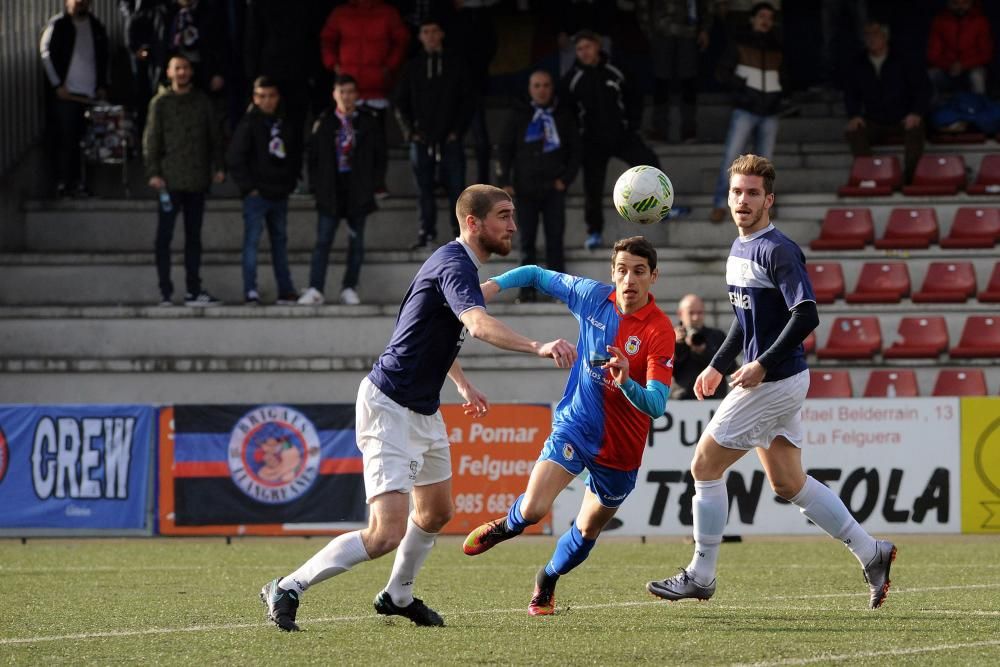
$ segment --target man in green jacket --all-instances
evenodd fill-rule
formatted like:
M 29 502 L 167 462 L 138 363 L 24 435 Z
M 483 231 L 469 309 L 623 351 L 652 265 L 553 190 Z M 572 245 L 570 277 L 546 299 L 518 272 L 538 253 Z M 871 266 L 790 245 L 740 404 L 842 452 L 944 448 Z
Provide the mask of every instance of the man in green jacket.
M 225 179 L 221 130 L 213 116 L 210 100 L 207 95 L 193 86 L 193 70 L 190 61 L 182 55 L 175 55 L 168 62 L 167 75 L 171 85 L 162 89 L 150 103 L 143 140 L 143 153 L 149 185 L 158 192 L 159 202 L 155 252 L 162 306 L 172 305 L 173 284 L 170 275 L 170 248 L 177 214 L 182 208 L 184 216 L 185 241 L 184 256 L 186 279 L 185 305 L 195 307 L 215 306 L 222 303 L 202 287 L 199 273 L 201 256 L 201 231 L 206 193 L 212 183 L 220 183 Z

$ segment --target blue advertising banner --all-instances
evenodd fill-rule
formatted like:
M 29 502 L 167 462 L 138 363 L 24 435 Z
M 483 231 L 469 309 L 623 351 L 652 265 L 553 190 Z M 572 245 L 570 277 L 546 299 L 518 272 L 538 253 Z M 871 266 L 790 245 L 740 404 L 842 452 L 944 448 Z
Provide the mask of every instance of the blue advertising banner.
M 148 530 L 149 487 L 155 428 L 155 409 L 149 406 L 125 405 L 0 406 L 0 530 L 10 533 L 12 529 L 51 529 L 54 534 L 64 530 L 83 532 Z

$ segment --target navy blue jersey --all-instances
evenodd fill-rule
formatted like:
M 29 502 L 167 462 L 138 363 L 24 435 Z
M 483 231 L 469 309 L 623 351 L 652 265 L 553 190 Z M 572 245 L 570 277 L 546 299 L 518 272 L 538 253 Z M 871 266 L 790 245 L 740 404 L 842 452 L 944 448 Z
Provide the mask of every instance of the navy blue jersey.
M 392 336 L 384 352 L 375 363 L 368 377 L 373 384 L 394 401 L 418 413 L 430 415 L 438 411 L 442 386 L 464 340 L 464 326 L 458 316 L 472 308 L 485 306 L 478 273 L 478 263 L 466 246 L 456 240 L 439 248 L 423 264 L 412 281 L 400 307 Z
M 816 301 L 805 266 L 805 258 L 799 246 L 774 227 L 770 225 L 748 237 L 738 237 L 734 242 L 727 262 L 726 277 L 730 299 L 737 318 L 744 332 L 744 363 L 752 362 L 771 347 L 790 319 L 790 309 L 804 301 Z M 800 344 L 792 355 L 778 362 L 768 370 L 764 381 L 775 381 L 792 376 L 806 369 L 804 347 Z

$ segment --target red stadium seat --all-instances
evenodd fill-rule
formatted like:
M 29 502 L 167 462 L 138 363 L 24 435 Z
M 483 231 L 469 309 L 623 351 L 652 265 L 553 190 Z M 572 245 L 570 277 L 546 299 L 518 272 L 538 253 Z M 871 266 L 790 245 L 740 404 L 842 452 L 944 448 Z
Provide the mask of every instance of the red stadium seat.
M 967 191 L 970 194 L 993 194 L 1000 193 L 1000 155 L 996 154 L 984 156 L 981 162 L 979 170 L 975 181 L 968 186 Z
M 806 264 L 808 274 L 818 303 L 832 303 L 838 298 L 843 297 L 845 289 L 844 277 L 841 265 L 837 262 L 811 262 Z
M 893 190 L 899 188 L 902 183 L 902 172 L 898 157 L 894 155 L 880 155 L 878 156 L 859 156 L 854 158 L 848 183 L 838 189 L 838 195 L 843 196 L 882 196 L 890 194 Z
M 932 396 L 983 396 L 987 395 L 985 376 L 981 369 L 968 368 L 970 369 L 943 369 L 938 372 L 932 392 Z
M 875 369 L 869 375 L 863 393 L 863 397 L 914 397 L 919 396 L 919 390 L 914 370 L 904 369 Z
M 1000 357 L 1000 314 L 995 315 L 971 315 L 966 319 L 958 345 L 950 350 L 950 356 L 954 358 L 969 358 Z
M 827 210 L 822 223 L 819 237 L 810 242 L 810 249 L 817 250 L 861 249 L 874 242 L 874 226 L 870 209 L 865 208 L 839 208 Z
M 849 372 L 845 370 L 822 370 L 810 369 L 810 384 L 807 394 L 807 398 L 853 398 L 853 392 Z
M 814 330 L 804 339 L 803 344 L 804 350 L 807 355 L 815 352 L 816 346 L 816 335 Z
M 899 339 L 883 351 L 884 358 L 936 358 L 941 354 L 947 352 L 949 344 L 949 338 L 946 322 L 943 316 L 908 316 L 901 319 L 897 330 Z
M 912 294 L 912 300 L 916 303 L 959 303 L 964 302 L 969 298 L 975 298 L 977 286 L 975 270 L 972 262 L 966 261 L 958 262 L 931 262 L 920 290 Z
M 897 303 L 904 297 L 909 296 L 911 285 L 908 268 L 906 262 L 865 262 L 860 272 L 855 290 L 846 295 L 846 302 L 851 303 Z
M 924 154 L 918 161 L 911 184 L 903 187 L 903 194 L 908 195 L 922 196 L 935 195 L 954 195 L 965 186 L 966 179 L 965 162 L 961 155 Z
M 861 317 L 837 317 L 832 323 L 826 347 L 818 349 L 817 354 L 818 358 L 839 359 L 870 359 L 881 350 L 882 342 L 881 331 L 878 318 L 873 316 Z
M 875 241 L 875 247 L 879 249 L 915 249 L 928 248 L 931 243 L 937 242 L 939 230 L 936 212 L 934 208 L 896 208 L 891 211 L 886 229 L 882 238 Z
M 997 262 L 994 267 L 985 290 L 979 293 L 977 299 L 982 302 L 1000 302 L 1000 262 Z
M 1000 208 L 961 207 L 957 211 L 948 235 L 940 240 L 941 248 L 992 248 L 1000 238 Z

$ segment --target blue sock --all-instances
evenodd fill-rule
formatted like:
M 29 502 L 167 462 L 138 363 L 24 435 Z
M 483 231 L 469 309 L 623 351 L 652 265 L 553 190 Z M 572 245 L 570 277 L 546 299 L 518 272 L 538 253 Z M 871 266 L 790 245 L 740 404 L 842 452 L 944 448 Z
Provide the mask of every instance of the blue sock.
M 569 530 L 560 537 L 557 543 L 556 548 L 551 559 L 545 568 L 547 573 L 562 575 L 567 573 L 586 560 L 596 541 L 585 539 L 574 523 Z
M 507 520 L 507 525 L 509 530 L 514 533 L 519 534 L 528 526 L 535 522 L 526 521 L 520 511 L 520 506 L 526 494 L 521 494 L 515 501 L 508 511 Z

